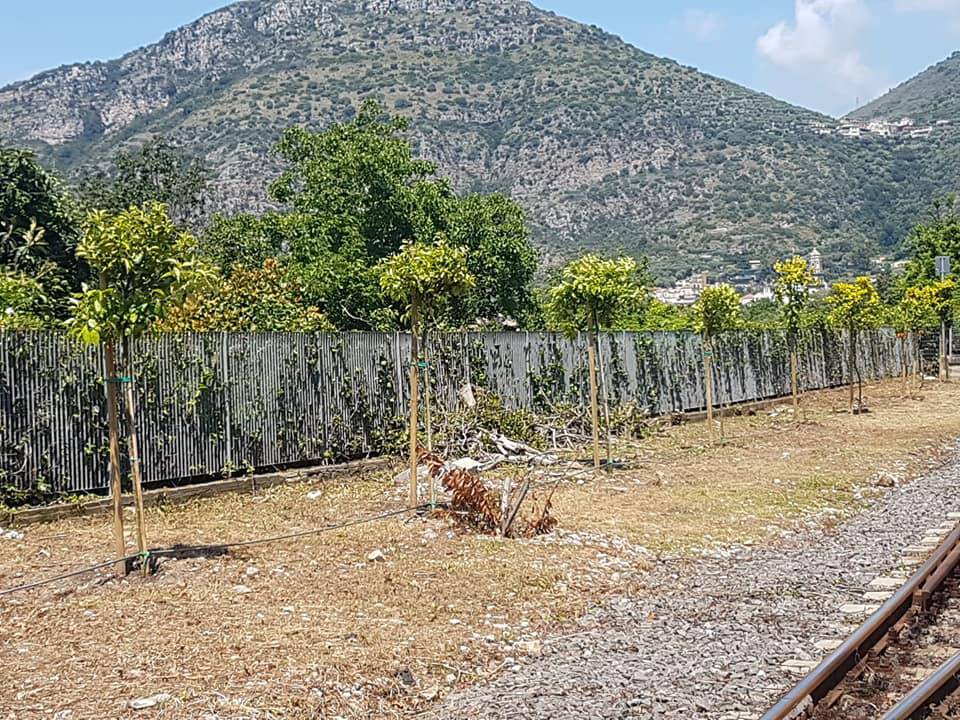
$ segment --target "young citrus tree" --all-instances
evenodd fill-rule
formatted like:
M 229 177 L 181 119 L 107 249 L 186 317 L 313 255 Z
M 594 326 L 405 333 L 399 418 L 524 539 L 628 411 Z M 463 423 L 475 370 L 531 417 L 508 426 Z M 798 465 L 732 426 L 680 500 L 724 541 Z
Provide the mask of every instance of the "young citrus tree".
M 411 331 L 410 388 L 410 428 L 409 432 L 410 472 L 410 507 L 418 506 L 418 444 L 417 440 L 419 367 L 421 363 L 419 344 L 421 330 L 426 340 L 426 329 L 448 306 L 451 299 L 465 294 L 473 288 L 475 280 L 468 270 L 466 249 L 451 246 L 442 238 L 436 243 L 413 242 L 403 245 L 398 253 L 379 263 L 381 289 L 387 297 L 405 307 Z M 430 433 L 430 420 L 428 416 L 427 428 Z
M 894 321 L 898 330 L 913 344 L 915 351 L 912 362 L 914 381 L 919 377 L 919 386 L 923 384 L 919 338 L 925 331 L 937 329 L 942 314 L 943 289 L 936 287 L 942 283 L 930 283 L 922 285 L 915 285 L 907 288 L 901 300 L 894 309 Z M 953 285 L 952 279 L 941 282 Z
M 597 333 L 603 329 L 614 329 L 619 323 L 629 320 L 647 297 L 645 268 L 633 258 L 603 259 L 596 255 L 589 254 L 570 263 L 562 269 L 555 284 L 550 288 L 547 303 L 547 313 L 554 326 L 569 334 L 584 330 L 590 333 L 588 345 L 590 378 L 593 443 L 595 468 L 600 469 L 597 364 Z
M 713 435 L 713 389 L 712 385 L 713 367 L 714 341 L 720 334 L 734 330 L 740 327 L 742 319 L 741 314 L 742 305 L 740 296 L 730 285 L 723 284 L 705 288 L 693 308 L 694 328 L 702 335 L 704 362 L 707 420 L 711 435 Z
M 857 378 L 859 404 L 862 409 L 862 378 L 856 361 L 857 355 L 856 349 L 859 333 L 864 330 L 878 327 L 882 322 L 884 314 L 884 306 L 871 278 L 862 275 L 851 282 L 838 282 L 833 285 L 832 292 L 826 299 L 830 309 L 827 316 L 828 322 L 836 328 L 846 331 L 848 344 L 849 388 L 849 412 L 854 413 L 854 373 Z
M 75 297 L 72 316 L 68 322 L 70 333 L 87 343 L 103 345 L 110 445 L 111 487 L 113 501 L 115 540 L 118 557 L 125 556 L 121 507 L 122 486 L 119 461 L 118 386 L 123 385 L 128 429 L 127 443 L 137 515 L 137 544 L 146 570 L 146 534 L 143 513 L 142 483 L 133 390 L 133 372 L 130 342 L 147 331 L 184 297 L 193 283 L 206 276 L 204 269 L 192 259 L 196 242 L 191 236 L 176 229 L 163 205 L 155 203 L 111 215 L 103 212 L 92 212 L 87 219 L 85 232 L 77 248 L 77 256 L 85 261 L 98 278 L 98 287 L 84 286 L 82 293 Z M 121 344 L 123 374 L 118 376 L 116 348 Z
M 808 303 L 811 289 L 817 286 L 818 282 L 810 270 L 806 258 L 795 257 L 791 259 L 776 263 L 773 267 L 777 277 L 775 283 L 775 293 L 780 305 L 782 318 L 786 329 L 788 349 L 790 357 L 791 388 L 794 410 L 798 410 L 799 396 L 797 371 L 798 361 L 798 348 L 804 309 Z

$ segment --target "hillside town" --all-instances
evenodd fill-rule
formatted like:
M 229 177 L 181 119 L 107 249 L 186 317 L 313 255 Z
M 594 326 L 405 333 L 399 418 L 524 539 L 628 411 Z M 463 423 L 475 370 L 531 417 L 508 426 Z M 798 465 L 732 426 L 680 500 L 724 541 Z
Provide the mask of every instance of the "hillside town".
M 770 278 L 764 276 L 762 261 L 752 260 L 749 264 L 749 270 L 732 278 L 729 284 L 741 294 L 741 304 L 745 306 L 764 300 L 773 300 L 775 296 L 774 285 Z M 717 284 L 710 282 L 708 272 L 699 272 L 678 281 L 672 286 L 655 288 L 652 293 L 655 298 L 669 305 L 685 307 L 694 305 L 699 299 L 704 290 Z M 824 277 L 824 266 L 822 253 L 817 249 L 813 249 L 806 257 L 811 272 L 820 284 L 810 292 L 825 292 L 830 289 Z
M 918 124 L 913 118 L 906 117 L 893 121 L 882 119 L 876 119 L 868 121 L 857 121 L 844 119 L 837 123 L 819 122 L 812 123 L 811 127 L 818 135 L 833 136 L 855 139 L 887 138 L 892 139 L 925 139 L 930 137 L 936 130 L 941 129 L 950 124 L 949 120 L 941 119 L 932 124 Z

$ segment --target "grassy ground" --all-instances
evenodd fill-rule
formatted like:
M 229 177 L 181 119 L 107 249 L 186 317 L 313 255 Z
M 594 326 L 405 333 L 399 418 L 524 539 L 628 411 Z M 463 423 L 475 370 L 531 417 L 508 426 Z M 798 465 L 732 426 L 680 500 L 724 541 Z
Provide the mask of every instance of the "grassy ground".
M 643 569 L 661 553 L 688 553 L 699 547 L 738 541 L 772 542 L 781 529 L 811 522 L 832 522 L 855 509 L 861 499 L 928 467 L 960 433 L 959 386 L 928 387 L 921 398 L 903 399 L 899 382 L 867 387 L 870 414 L 854 417 L 836 412 L 846 406 L 843 390 L 808 396 L 804 423 L 783 409 L 725 420 L 725 445 L 711 448 L 704 423 L 668 428 L 642 441 L 617 446 L 616 455 L 631 460 L 632 469 L 561 485 L 553 501 L 559 531 L 534 541 L 504 541 L 476 536 L 443 517 L 398 518 L 211 557 L 163 562 L 156 577 L 115 581 L 103 573 L 0 599 L 0 718 L 155 718 L 330 718 L 402 717 L 424 708 L 456 687 L 495 675 L 508 657 L 537 653 L 541 640 L 564 630 L 588 607 L 613 593 L 642 592 Z M 403 493 L 386 473 L 321 487 L 281 487 L 257 496 L 226 496 L 148 513 L 151 545 L 222 542 L 296 531 L 400 507 Z M 110 557 L 109 520 L 91 517 L 28 528 L 22 540 L 0 538 L 0 589 Z M 159 694 L 170 696 L 145 710 L 131 710 L 129 702 Z

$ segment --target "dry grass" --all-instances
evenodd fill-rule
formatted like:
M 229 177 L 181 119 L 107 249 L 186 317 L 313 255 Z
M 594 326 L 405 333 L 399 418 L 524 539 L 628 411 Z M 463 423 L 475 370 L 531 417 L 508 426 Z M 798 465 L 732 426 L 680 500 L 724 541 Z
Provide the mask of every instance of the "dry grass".
M 900 399 L 898 382 L 867 388 L 872 414 L 856 417 L 835 413 L 845 403 L 843 391 L 808 397 L 806 422 L 796 424 L 789 413 L 727 419 L 725 447 L 709 448 L 704 424 L 676 427 L 616 451 L 632 459 L 634 469 L 559 488 L 553 502 L 562 529 L 556 536 L 528 542 L 490 540 L 466 533 L 441 517 L 394 519 L 204 559 L 165 561 L 155 578 L 117 581 L 98 575 L 0 599 L 0 718 L 49 718 L 59 711 L 72 711 L 72 718 L 254 718 L 399 717 L 421 709 L 453 688 L 497 673 L 508 653 L 536 652 L 536 643 L 514 644 L 560 629 L 608 593 L 638 591 L 645 559 L 629 542 L 658 551 L 681 552 L 710 543 L 764 538 L 830 507 L 842 512 L 854 507 L 869 479 L 884 469 L 904 476 L 935 458 L 947 439 L 960 435 L 959 388 L 946 386 L 927 389 L 923 401 Z M 388 473 L 325 486 L 322 496 L 309 500 L 307 486 L 276 488 L 259 496 L 227 496 L 148 514 L 153 545 L 241 540 L 314 527 L 398 507 Z M 74 519 L 29 529 L 22 541 L 0 540 L 0 588 L 103 559 L 111 554 L 107 520 Z M 168 701 L 139 713 L 127 707 L 130 699 L 168 692 Z M 385 559 L 367 559 L 377 549 Z

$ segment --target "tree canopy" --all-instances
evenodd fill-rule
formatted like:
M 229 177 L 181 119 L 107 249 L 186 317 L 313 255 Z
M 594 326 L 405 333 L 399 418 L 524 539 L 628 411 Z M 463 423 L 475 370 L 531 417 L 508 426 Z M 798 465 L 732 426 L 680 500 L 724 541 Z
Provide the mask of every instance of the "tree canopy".
M 86 266 L 74 253 L 80 234 L 80 210 L 58 180 L 39 165 L 31 152 L 0 148 L 0 271 L 4 276 L 3 284 L 9 288 L 26 277 L 38 284 L 30 292 L 49 300 L 47 310 L 55 316 L 65 314 L 66 307 L 63 301 L 70 292 L 78 290 L 87 276 Z
M 468 269 L 466 249 L 449 246 L 447 242 L 441 240 L 434 243 L 417 242 L 405 244 L 397 254 L 381 262 L 379 266 L 380 285 L 387 297 L 404 305 L 404 311 L 419 313 L 428 320 L 435 320 L 448 306 L 452 299 L 465 294 L 475 285 L 475 279 Z
M 226 276 L 239 264 L 249 269 L 258 268 L 268 258 L 277 258 L 297 279 L 307 303 L 320 309 L 336 326 L 346 329 L 390 329 L 398 325 L 397 305 L 380 287 L 377 263 L 400 252 L 406 243 L 429 244 L 444 240 L 466 250 L 467 269 L 476 281 L 454 308 L 447 308 L 451 321 L 461 325 L 512 318 L 522 320 L 535 309 L 531 285 L 538 263 L 521 208 L 500 194 L 457 196 L 447 180 L 438 176 L 436 165 L 416 157 L 407 136 L 408 120 L 387 115 L 377 102 L 366 101 L 352 121 L 333 124 L 319 133 L 296 127 L 285 133 L 274 150 L 288 167 L 269 188 L 270 197 L 286 209 L 258 216 L 244 215 L 232 218 L 215 218 L 200 245 Z
M 926 220 L 916 225 L 906 240 L 906 244 L 912 254 L 912 258 L 907 267 L 905 279 L 909 285 L 931 281 L 937 279 L 935 258 L 941 255 L 951 257 L 955 267 L 960 261 L 960 207 L 956 195 L 951 194 L 934 201 Z
M 568 333 L 584 330 L 616 329 L 618 325 L 634 318 L 647 298 L 647 285 L 649 278 L 644 265 L 629 257 L 606 260 L 592 253 L 571 262 L 561 270 L 554 285 L 550 289 L 547 304 L 547 314 L 553 326 Z
M 195 225 L 200 221 L 208 196 L 210 173 L 203 161 L 190 157 L 182 150 L 163 137 L 155 137 L 136 149 L 118 151 L 109 167 L 89 170 L 82 175 L 79 185 L 80 199 L 91 209 L 116 213 L 152 202 L 165 204 L 175 224 L 185 227 Z
M 806 259 L 802 257 L 795 257 L 791 259 L 776 263 L 773 268 L 776 275 L 775 288 L 775 295 L 780 304 L 782 316 L 791 350 L 795 350 L 803 319 L 803 312 L 809 302 L 810 291 L 819 284 L 810 269 Z
M 76 253 L 87 262 L 98 278 L 98 286 L 85 286 L 74 302 L 73 314 L 69 324 L 71 333 L 88 343 L 114 342 L 141 334 L 163 318 L 169 310 L 184 299 L 198 279 L 208 276 L 207 270 L 195 259 L 195 239 L 175 227 L 162 203 L 152 203 L 140 208 L 132 208 L 114 215 L 99 210 L 88 215 L 84 234 Z
M 731 286 L 724 284 L 706 287 L 693 307 L 694 326 L 697 332 L 701 333 L 708 342 L 720 334 L 737 329 L 741 324 L 741 298 Z

